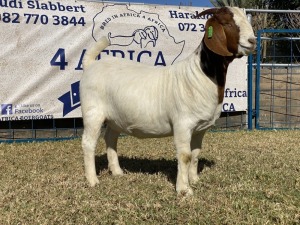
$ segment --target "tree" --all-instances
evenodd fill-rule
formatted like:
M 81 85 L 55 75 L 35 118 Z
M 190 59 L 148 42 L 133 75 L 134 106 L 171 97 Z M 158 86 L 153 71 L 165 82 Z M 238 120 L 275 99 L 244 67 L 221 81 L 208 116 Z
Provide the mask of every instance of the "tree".
M 210 1 L 215 7 L 232 6 L 236 6 L 242 8 L 249 8 L 249 6 L 257 5 L 256 4 L 260 1 L 258 0 L 210 0 Z
M 292 10 L 298 8 L 300 4 L 300 0 L 289 0 L 285 1 L 281 0 L 210 0 L 210 1 L 213 5 L 217 7 L 230 6 L 237 6 L 243 8 L 255 8 L 264 9 L 266 8 L 271 9 L 288 9 Z
M 286 1 L 278 0 L 268 0 L 270 7 L 270 9 L 288 9 L 292 10 L 298 8 L 300 4 L 300 1 L 298 0 L 290 0 Z
M 300 13 L 287 13 L 287 26 L 292 29 L 299 29 L 300 25 Z M 296 8 L 299 10 L 300 10 L 300 7 Z

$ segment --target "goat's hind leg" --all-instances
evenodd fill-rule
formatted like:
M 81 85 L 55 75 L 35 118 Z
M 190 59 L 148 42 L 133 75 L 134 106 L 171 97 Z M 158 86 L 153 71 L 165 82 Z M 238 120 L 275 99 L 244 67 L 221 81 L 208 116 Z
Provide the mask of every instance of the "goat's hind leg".
M 85 175 L 88 181 L 91 186 L 95 186 L 99 181 L 96 174 L 95 159 L 95 151 L 98 139 L 100 135 L 101 130 L 101 126 L 104 121 L 104 117 L 100 115 L 96 111 L 91 111 L 87 113 L 83 114 L 84 128 L 82 139 L 82 146 L 84 155 L 84 159 Z
M 117 153 L 117 144 L 118 138 L 120 133 L 111 129 L 108 125 L 107 127 L 104 138 L 105 138 L 106 146 L 107 150 L 108 166 L 113 175 L 123 175 L 123 172 L 121 168 L 120 167 L 118 158 Z

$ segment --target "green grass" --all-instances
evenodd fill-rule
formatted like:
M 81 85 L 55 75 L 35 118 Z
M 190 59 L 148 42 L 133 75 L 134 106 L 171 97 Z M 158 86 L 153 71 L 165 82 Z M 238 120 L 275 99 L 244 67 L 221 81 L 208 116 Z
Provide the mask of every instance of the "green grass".
M 82 152 L 79 140 L 59 142 L 30 143 L 26 144 L 0 144 L 0 224 L 159 224 L 300 224 L 300 146 L 299 141 L 300 131 L 257 131 L 253 132 L 210 132 L 205 135 L 203 149 L 200 156 L 200 182 L 193 186 L 194 196 L 190 198 L 182 198 L 177 196 L 174 185 L 176 178 L 177 165 L 172 138 L 139 140 L 131 137 L 124 137 L 119 139 L 119 147 L 120 163 L 126 174 L 121 177 L 113 177 L 108 171 L 103 139 L 99 141 L 96 158 L 100 184 L 93 188 L 89 187 L 84 177 Z

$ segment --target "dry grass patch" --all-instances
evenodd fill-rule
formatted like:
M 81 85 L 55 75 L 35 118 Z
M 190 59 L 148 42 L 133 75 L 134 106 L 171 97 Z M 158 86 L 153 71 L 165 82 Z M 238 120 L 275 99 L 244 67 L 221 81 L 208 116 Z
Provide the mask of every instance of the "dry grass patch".
M 226 132 L 208 133 L 204 139 L 204 144 L 199 166 L 200 180 L 194 187 L 194 196 L 188 199 L 178 198 L 174 188 L 177 166 L 172 138 L 139 140 L 129 137 L 119 138 L 120 165 L 127 173 L 121 177 L 112 177 L 108 171 L 103 139 L 99 143 L 96 160 L 100 181 L 100 185 L 93 188 L 89 188 L 84 177 L 82 152 L 79 140 L 55 142 L 16 144 L 0 144 L 0 224 L 137 224 L 300 224 L 300 160 L 299 143 L 300 131 L 278 131 L 262 132 Z

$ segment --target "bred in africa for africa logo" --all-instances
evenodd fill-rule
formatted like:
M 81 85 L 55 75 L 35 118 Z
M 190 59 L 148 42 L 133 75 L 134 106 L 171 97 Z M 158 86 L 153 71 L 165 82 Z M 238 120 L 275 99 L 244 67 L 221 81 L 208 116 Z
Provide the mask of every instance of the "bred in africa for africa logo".
M 183 50 L 185 42 L 183 41 L 176 41 L 175 39 L 170 33 L 167 26 L 160 19 L 159 15 L 156 13 L 152 13 L 143 11 L 137 12 L 129 8 L 129 5 L 110 4 L 103 7 L 99 13 L 95 15 L 92 35 L 95 41 L 99 40 L 102 36 L 106 36 L 110 42 L 110 46 L 105 50 L 101 57 L 105 57 L 107 55 L 125 58 L 139 62 L 157 66 L 164 66 L 173 64 L 181 54 Z

